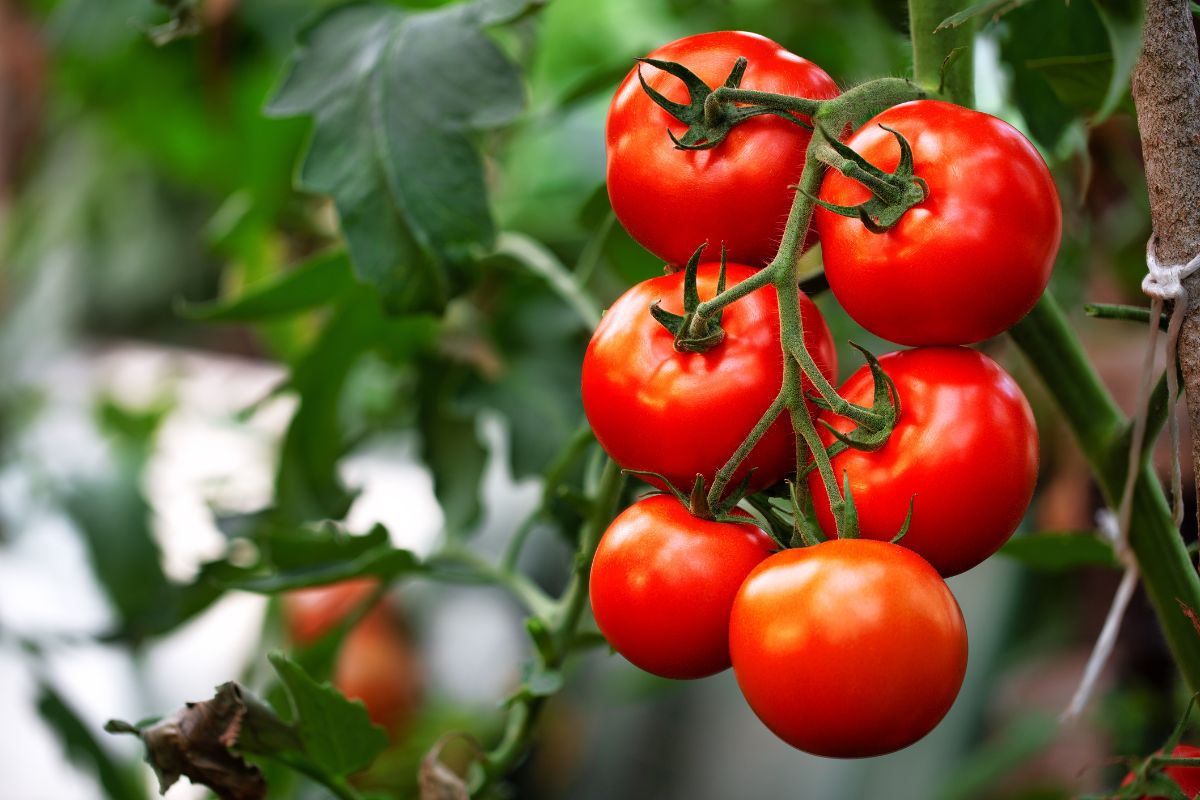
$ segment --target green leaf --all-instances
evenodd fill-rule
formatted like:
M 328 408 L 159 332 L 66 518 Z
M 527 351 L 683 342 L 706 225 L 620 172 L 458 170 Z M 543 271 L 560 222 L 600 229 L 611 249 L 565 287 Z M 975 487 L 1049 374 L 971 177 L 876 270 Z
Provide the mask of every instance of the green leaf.
M 1003 546 L 999 553 L 1034 569 L 1046 571 L 1061 571 L 1086 567 L 1118 567 L 1118 563 L 1115 558 L 1110 544 L 1101 535 L 1088 531 L 1048 532 L 1015 537 Z
M 1093 118 L 1093 124 L 1102 121 L 1117 109 L 1129 88 L 1130 77 L 1140 51 L 1142 22 L 1144 10 L 1141 0 L 1092 0 L 1108 34 L 1113 63 L 1110 80 L 1104 99 Z
M 299 175 L 300 187 L 333 197 L 356 271 L 363 280 L 379 288 L 390 307 L 440 307 L 456 292 L 455 268 L 490 249 L 495 233 L 487 198 L 483 162 L 471 134 L 511 122 L 524 107 L 524 94 L 518 69 L 485 32 L 485 27 L 528 9 L 528 3 L 475 0 L 426 11 L 412 11 L 385 5 L 355 5 L 333 10 L 306 31 L 284 81 L 266 109 L 277 116 L 309 115 L 314 119 L 313 135 Z
M 469 532 L 482 516 L 481 485 L 489 453 L 477 434 L 475 416 L 458 401 L 456 394 L 465 374 L 441 364 L 429 364 L 426 369 L 419 399 L 418 424 L 421 436 L 421 455 L 433 478 L 435 494 L 442 509 L 446 533 L 452 537 L 459 537 Z
M 386 530 L 378 524 L 366 535 L 350 535 L 329 524 L 315 528 L 271 529 L 257 541 L 264 558 L 255 569 L 236 572 L 224 576 L 222 584 L 228 588 L 259 593 L 272 593 L 321 585 L 362 576 L 372 576 L 388 579 L 422 569 L 420 562 L 410 551 L 393 548 Z
M 1102 106 L 1111 81 L 1113 62 L 1111 55 L 1106 52 L 1088 55 L 1068 56 L 1043 59 L 1033 59 L 1027 62 L 1028 67 L 1041 73 L 1055 95 L 1066 107 L 1082 115 L 1090 114 Z
M 63 496 L 64 508 L 83 536 L 94 572 L 119 618 L 119 626 L 133 638 L 140 638 L 145 620 L 159 612 L 171 589 L 161 565 L 161 551 L 150 527 L 151 510 L 140 492 L 139 483 L 142 461 L 127 454 L 120 454 L 108 477 L 70 487 Z
M 1048 150 L 1055 149 L 1068 128 L 1081 117 L 1080 112 L 1062 100 L 1036 64 L 1057 61 L 1068 62 L 1071 58 L 1092 56 L 1109 50 L 1109 38 L 1092 3 L 1046 0 L 1016 8 L 1003 18 L 1001 54 L 1010 69 L 1012 98 L 1035 139 Z
M 137 773 L 113 760 L 92 734 L 90 727 L 82 721 L 61 695 L 50 686 L 44 683 L 40 686 L 37 704 L 40 715 L 61 742 L 69 759 L 74 763 L 94 773 L 104 790 L 104 795 L 112 800 L 143 800 L 146 796 L 146 788 L 142 785 Z
M 359 701 L 349 701 L 328 683 L 318 684 L 297 664 L 279 652 L 270 654 L 269 659 L 285 687 L 296 714 L 296 727 L 306 756 L 324 771 L 334 776 L 344 776 L 360 771 L 370 765 L 374 758 L 387 747 L 388 739 L 384 731 L 370 722 L 365 706 Z
M 934 33 L 946 29 L 955 28 L 977 17 L 986 15 L 989 19 L 994 21 L 1010 11 L 1028 3 L 1033 0 L 985 0 L 946 18 L 934 29 Z
M 253 322 L 290 315 L 329 304 L 354 288 L 355 281 L 347 254 L 342 250 L 333 250 L 316 256 L 286 272 L 250 286 L 237 297 L 221 302 L 180 306 L 180 313 L 191 319 L 216 322 Z

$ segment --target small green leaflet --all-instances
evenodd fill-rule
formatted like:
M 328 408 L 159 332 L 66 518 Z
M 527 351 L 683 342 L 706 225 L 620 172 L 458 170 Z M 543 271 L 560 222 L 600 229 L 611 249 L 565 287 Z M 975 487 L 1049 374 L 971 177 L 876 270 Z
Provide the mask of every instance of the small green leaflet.
M 525 96 L 518 68 L 485 32 L 486 27 L 516 17 L 535 4 L 510 0 L 475 0 L 426 11 L 412 11 L 386 5 L 351 5 L 332 10 L 304 32 L 287 74 L 265 111 L 272 116 L 312 116 L 315 127 L 298 177 L 301 188 L 333 197 L 357 275 L 380 290 L 388 307 L 396 309 L 439 308 L 455 293 L 455 270 L 491 248 L 496 234 L 487 198 L 483 162 L 471 134 L 510 123 L 523 109 Z

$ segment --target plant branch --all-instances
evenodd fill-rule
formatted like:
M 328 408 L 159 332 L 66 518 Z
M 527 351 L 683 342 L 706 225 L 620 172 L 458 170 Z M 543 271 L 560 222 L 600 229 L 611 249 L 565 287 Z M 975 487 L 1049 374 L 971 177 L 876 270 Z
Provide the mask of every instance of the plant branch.
M 595 550 L 604 531 L 613 517 L 624 485 L 624 477 L 616 464 L 608 459 L 596 487 L 591 512 L 581 532 L 570 581 L 561 596 L 543 616 L 533 617 L 534 621 L 549 625 L 548 643 L 534 649 L 535 668 L 542 671 L 555 671 L 561 668 L 572 649 L 588 598 L 588 578 Z M 504 733 L 499 743 L 485 757 L 472 777 L 471 797 L 481 797 L 500 779 L 514 768 L 527 751 L 534 727 L 545 704 L 546 695 L 532 692 L 521 692 L 511 700 Z

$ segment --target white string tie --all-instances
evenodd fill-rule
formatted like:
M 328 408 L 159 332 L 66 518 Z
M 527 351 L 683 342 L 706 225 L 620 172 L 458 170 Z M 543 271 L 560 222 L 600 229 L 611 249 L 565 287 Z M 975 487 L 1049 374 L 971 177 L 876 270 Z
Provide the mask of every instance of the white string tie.
M 1188 304 L 1183 280 L 1200 269 L 1200 254 L 1185 264 L 1165 265 L 1158 262 L 1152 234 L 1146 246 L 1147 274 L 1142 281 L 1142 290 L 1151 300 L 1147 349 L 1137 404 L 1134 411 L 1134 424 L 1128 457 L 1126 478 L 1117 513 L 1104 509 L 1097 513 L 1097 523 L 1102 535 L 1112 543 L 1114 555 L 1125 570 L 1100 634 L 1093 648 L 1080 683 L 1068 707 L 1059 718 L 1064 723 L 1077 720 L 1089 701 L 1102 671 L 1112 654 L 1121 622 L 1136 588 L 1139 571 L 1135 555 L 1129 543 L 1132 497 L 1141 465 L 1145 442 L 1147 410 L 1153 383 L 1156 346 L 1165 302 L 1172 301 L 1173 305 L 1166 338 L 1167 413 L 1172 447 L 1171 499 L 1173 520 L 1177 528 L 1183 521 L 1182 483 L 1179 456 L 1179 427 L 1174 411 L 1178 396 L 1177 352 L 1179 333 Z

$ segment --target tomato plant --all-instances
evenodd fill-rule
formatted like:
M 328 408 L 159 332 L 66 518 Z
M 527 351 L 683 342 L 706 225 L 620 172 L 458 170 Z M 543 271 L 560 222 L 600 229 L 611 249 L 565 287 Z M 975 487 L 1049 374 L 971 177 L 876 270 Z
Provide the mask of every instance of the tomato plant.
M 1181 792 L 1189 798 L 1193 798 L 1200 794 L 1200 767 L 1178 766 L 1173 765 L 1164 767 L 1162 771 L 1165 778 L 1175 784 Z M 1171 751 L 1170 756 L 1180 758 L 1200 758 L 1200 747 L 1180 744 L 1174 747 Z M 1154 796 L 1143 795 L 1140 800 L 1169 800 L 1159 794 Z M 1126 786 L 1134 782 L 1135 776 L 1132 772 L 1126 776 L 1121 785 Z
M 906 747 L 927 734 L 950 709 L 962 684 L 967 662 L 967 634 L 960 609 L 945 582 L 929 564 L 913 552 L 885 542 L 846 539 L 781 552 L 764 561 L 751 572 L 734 601 L 729 631 L 733 668 L 742 693 L 757 716 L 778 736 L 799 750 L 830 757 L 862 757 L 880 755 Z
M 883 370 L 893 380 L 902 410 L 888 441 L 876 451 L 847 450 L 831 459 L 837 476 L 848 475 L 863 537 L 889 540 L 901 530 L 912 504 L 911 523 L 901 543 L 921 555 L 946 577 L 971 569 L 1000 548 L 1018 526 L 1033 495 L 1038 469 L 1039 440 L 1032 412 L 1020 387 L 1001 367 L 981 352 L 961 347 L 927 347 L 887 354 L 878 359 Z M 850 377 L 841 388 L 841 394 L 853 403 L 869 399 L 874 385 L 865 367 Z M 810 475 L 816 510 L 824 531 L 834 532 L 833 520 L 821 481 Z M 826 412 L 821 418 L 843 433 L 852 427 L 849 421 Z M 825 431 L 825 440 L 831 444 L 835 438 Z
M 612 304 L 594 334 L 584 356 L 582 376 L 583 408 L 599 442 L 613 459 L 624 468 L 659 473 L 678 487 L 689 488 L 698 473 L 710 481 L 774 400 L 784 375 L 779 351 L 779 318 L 774 287 L 759 288 L 724 310 L 720 325 L 726 333 L 722 342 L 704 353 L 677 352 L 672 334 L 651 316 L 649 309 L 655 302 L 670 313 L 683 311 L 683 272 L 679 272 L 638 283 Z M 749 484 L 753 490 L 774 484 L 794 469 L 794 435 L 786 420 L 781 419 L 768 430 L 734 475 L 734 484 L 755 469 Z M 830 332 L 816 306 L 800 293 L 806 343 L 826 378 L 836 375 L 836 353 Z M 699 264 L 697 284 L 701 298 L 715 295 L 720 264 Z M 755 273 L 748 265 L 727 264 L 727 282 L 732 287 Z
M 1034 146 L 1012 126 L 989 115 L 941 101 L 919 100 L 891 107 L 868 122 L 846 143 L 869 162 L 889 173 L 897 167 L 902 153 L 893 130 L 904 136 L 912 148 L 913 171 L 928 186 L 925 200 L 904 214 L 894 227 L 881 233 L 870 231 L 857 216 L 847 217 L 818 206 L 813 221 L 822 243 L 829 286 L 848 313 L 866 329 L 886 339 L 906 345 L 967 344 L 995 336 L 1019 321 L 1033 306 L 1047 285 L 1061 238 L 1061 209 L 1053 178 Z M 830 169 L 820 189 L 820 200 L 840 206 L 856 206 L 872 196 L 863 184 Z
M 703 242 L 727 248 L 730 260 L 761 268 L 775 255 L 792 200 L 792 186 L 801 174 L 810 133 L 794 123 L 766 114 L 738 125 L 713 150 L 677 150 L 666 131 L 682 136 L 687 126 L 650 98 L 639 82 L 639 70 L 648 85 L 674 103 L 687 103 L 689 91 L 678 78 L 646 64 L 632 69 L 615 93 L 610 109 L 606 132 L 608 193 L 617 217 L 636 240 L 666 262 L 680 267 Z M 741 88 L 821 99 L 838 95 L 837 84 L 819 67 L 758 34 L 725 31 L 689 36 L 654 50 L 648 58 L 680 63 L 711 87 L 723 85 L 740 56 L 748 61 Z
M 729 668 L 729 618 L 733 599 L 747 574 L 775 549 L 772 540 L 754 524 L 711 521 L 693 516 L 678 500 L 668 495 L 654 495 L 636 502 L 614 520 L 599 543 L 591 569 L 590 598 L 598 627 L 615 650 L 641 669 L 670 679 L 700 678 Z

